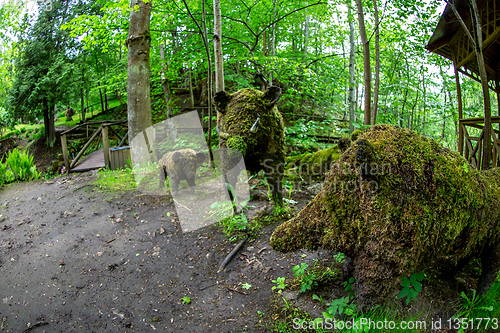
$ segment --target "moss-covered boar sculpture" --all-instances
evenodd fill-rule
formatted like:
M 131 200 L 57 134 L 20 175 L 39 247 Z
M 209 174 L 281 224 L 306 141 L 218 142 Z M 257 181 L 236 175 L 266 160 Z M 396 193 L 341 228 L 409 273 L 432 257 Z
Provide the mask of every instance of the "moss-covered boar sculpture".
M 281 91 L 279 87 L 272 86 L 265 92 L 249 88 L 242 89 L 230 95 L 224 91 L 216 93 L 214 101 L 218 112 L 217 125 L 219 136 L 219 147 L 221 148 L 222 168 L 226 175 L 228 181 L 234 188 L 237 175 L 229 172 L 240 160 L 241 155 L 230 153 L 236 149 L 243 155 L 246 168 L 250 173 L 255 173 L 263 169 L 271 189 L 273 199 L 278 205 L 282 205 L 282 184 L 285 160 L 285 146 L 284 125 L 282 117 L 275 104 L 281 96 Z
M 500 248 L 499 244 L 500 224 L 500 170 L 477 171 L 471 168 L 459 154 L 444 148 L 435 141 L 401 128 L 380 125 L 374 127 L 361 135 L 340 158 L 338 164 L 334 165 L 326 178 L 322 191 L 294 218 L 279 226 L 271 236 L 271 244 L 274 249 L 285 252 L 306 248 L 315 250 L 320 247 L 343 252 L 353 259 L 349 275 L 353 275 L 360 306 L 367 306 L 386 301 L 396 290 L 401 290 L 400 282 L 403 277 L 432 267 L 452 272 L 473 257 L 481 257 L 482 273 L 479 283 L 479 291 L 483 293 L 492 285 L 500 268 Z
M 164 187 L 167 174 L 168 174 L 172 192 L 175 196 L 178 193 L 180 181 L 182 180 L 186 180 L 190 188 L 194 190 L 196 173 L 197 167 L 205 160 L 205 154 L 201 152 L 196 153 L 193 149 L 181 149 L 176 151 L 172 151 L 164 154 L 158 162 L 159 172 L 159 184 L 160 188 Z

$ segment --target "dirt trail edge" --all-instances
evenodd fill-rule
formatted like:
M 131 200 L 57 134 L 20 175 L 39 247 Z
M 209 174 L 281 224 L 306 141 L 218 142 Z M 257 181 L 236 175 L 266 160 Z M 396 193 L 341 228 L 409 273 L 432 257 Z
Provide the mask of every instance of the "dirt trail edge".
M 291 276 L 293 265 L 314 260 L 321 253 L 303 255 L 304 251 L 285 255 L 271 250 L 268 241 L 274 226 L 265 228 L 259 239 L 246 243 L 224 270 L 217 275 L 218 266 L 234 246 L 222 235 L 220 228 L 213 226 L 182 234 L 170 196 L 152 196 L 136 191 L 110 195 L 96 190 L 92 184 L 95 176 L 89 173 L 36 182 L 12 184 L 0 190 L 0 332 L 151 332 L 156 330 L 166 332 L 266 332 L 257 311 L 264 312 L 271 295 L 272 279 Z M 266 202 L 257 202 L 254 209 L 264 206 Z M 244 283 L 252 285 L 247 291 L 241 287 Z

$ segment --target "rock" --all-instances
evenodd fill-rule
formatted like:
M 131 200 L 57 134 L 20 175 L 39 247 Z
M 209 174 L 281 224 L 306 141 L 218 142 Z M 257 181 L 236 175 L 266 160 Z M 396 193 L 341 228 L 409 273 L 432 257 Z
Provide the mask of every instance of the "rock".
M 298 291 L 284 291 L 282 292 L 282 296 L 286 298 L 289 301 L 297 300 L 300 293 L 300 291 L 296 290 Z

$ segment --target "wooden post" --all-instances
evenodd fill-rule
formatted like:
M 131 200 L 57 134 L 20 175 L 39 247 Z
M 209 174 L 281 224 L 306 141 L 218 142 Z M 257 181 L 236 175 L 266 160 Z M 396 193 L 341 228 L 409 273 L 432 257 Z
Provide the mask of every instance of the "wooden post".
M 66 173 L 69 174 L 70 169 L 69 160 L 69 156 L 67 146 L 67 139 L 66 134 L 63 134 L 61 137 L 61 143 L 64 161 L 65 166 L 66 170 Z
M 102 129 L 103 143 L 103 149 L 105 166 L 106 168 L 110 168 L 109 150 L 108 131 L 108 125 L 104 124 Z
M 459 113 L 459 131 L 458 146 L 458 150 L 461 155 L 463 154 L 464 139 L 464 135 L 462 126 L 460 126 L 460 121 L 462 118 L 462 100 L 460 83 L 459 78 L 459 74 L 454 53 L 452 48 L 451 47 L 452 52 L 453 62 L 455 74 L 456 83 L 457 91 L 458 113 Z

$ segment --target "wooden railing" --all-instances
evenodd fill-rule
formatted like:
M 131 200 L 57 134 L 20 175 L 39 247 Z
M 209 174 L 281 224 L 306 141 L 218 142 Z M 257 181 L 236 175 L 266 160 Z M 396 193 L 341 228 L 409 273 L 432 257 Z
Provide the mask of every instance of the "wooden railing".
M 108 128 L 120 139 L 119 147 L 121 147 L 125 142 L 128 136 L 128 131 L 122 138 L 112 126 L 121 126 L 127 128 L 127 120 L 110 121 L 106 120 L 104 121 L 97 121 L 80 124 L 66 131 L 61 133 L 61 142 L 64 161 L 66 172 L 69 173 L 76 165 L 85 152 L 91 145 L 94 141 L 94 148 L 97 149 L 101 140 L 102 140 L 105 166 L 110 167 L 109 152 Z M 87 141 L 74 158 L 70 161 L 68 149 L 68 142 L 76 141 L 81 139 L 68 140 L 69 135 L 84 126 L 87 134 L 85 138 Z M 89 138 L 89 132 L 92 133 Z
M 492 149 L 492 158 L 488 164 L 489 165 L 483 165 L 482 157 L 484 142 L 485 144 L 484 118 L 478 118 L 460 119 L 459 124 L 460 128 L 463 133 L 463 142 L 459 143 L 459 147 L 461 147 L 460 152 L 474 168 L 483 170 L 495 167 L 500 166 L 500 134 L 499 125 L 494 124 L 500 124 L 500 116 L 495 116 L 491 118 L 492 127 L 491 130 L 491 137 L 489 138 Z M 473 128 L 480 130 L 479 136 L 471 135 Z

